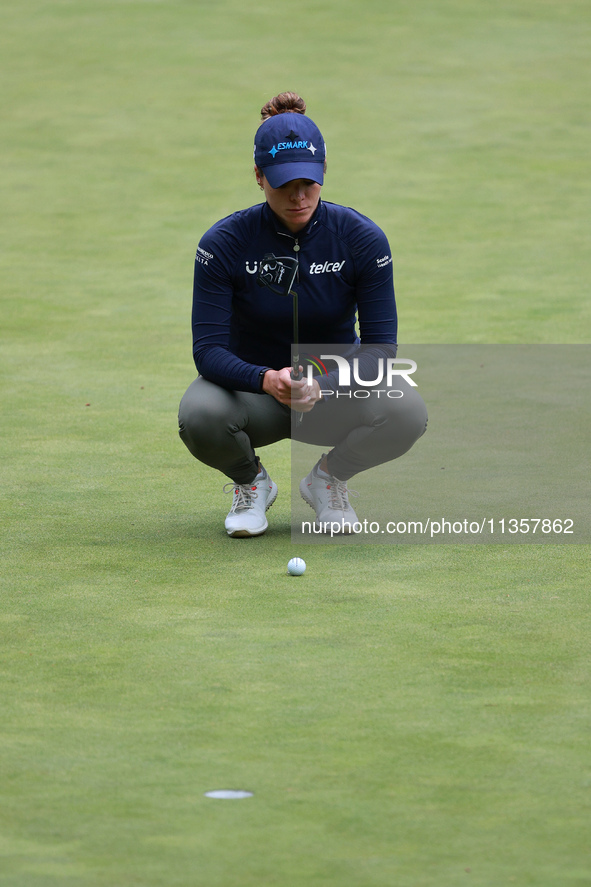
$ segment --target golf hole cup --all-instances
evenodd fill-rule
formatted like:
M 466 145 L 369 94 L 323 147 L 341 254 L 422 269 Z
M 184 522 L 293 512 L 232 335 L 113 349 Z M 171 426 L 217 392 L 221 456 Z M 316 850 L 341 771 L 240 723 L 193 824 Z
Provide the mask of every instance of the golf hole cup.
M 304 573 L 306 569 L 306 563 L 302 558 L 296 557 L 289 560 L 287 567 L 288 574 L 295 576 L 300 576 Z

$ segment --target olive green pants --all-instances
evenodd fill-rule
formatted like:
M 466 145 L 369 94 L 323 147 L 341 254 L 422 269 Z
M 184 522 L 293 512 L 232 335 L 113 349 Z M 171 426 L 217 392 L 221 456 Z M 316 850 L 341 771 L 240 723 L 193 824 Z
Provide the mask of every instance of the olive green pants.
M 397 383 L 397 392 L 370 393 L 362 397 L 329 397 L 319 402 L 297 422 L 297 414 L 268 395 L 239 391 L 229 391 L 199 376 L 189 387 L 182 399 L 179 410 L 179 435 L 195 459 L 218 470 L 237 484 L 249 484 L 258 472 L 256 449 L 290 437 L 306 443 L 331 448 L 328 461 L 330 473 L 344 482 L 360 472 L 395 459 L 407 452 L 426 430 L 427 410 L 419 393 L 402 379 Z

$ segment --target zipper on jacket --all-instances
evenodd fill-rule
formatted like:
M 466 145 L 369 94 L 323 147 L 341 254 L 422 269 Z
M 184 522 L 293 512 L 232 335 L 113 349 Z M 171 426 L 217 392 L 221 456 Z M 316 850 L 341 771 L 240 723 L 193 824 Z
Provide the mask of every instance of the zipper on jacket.
M 292 249 L 296 254 L 297 266 L 296 275 L 296 279 L 299 283 L 299 252 L 301 248 L 299 242 L 299 238 L 289 234 L 279 231 L 276 232 L 281 236 L 292 240 L 293 244 Z
M 296 279 L 299 284 L 299 255 L 300 247 L 299 243 L 298 238 L 295 238 L 293 249 L 296 254 L 297 267 L 296 270 Z

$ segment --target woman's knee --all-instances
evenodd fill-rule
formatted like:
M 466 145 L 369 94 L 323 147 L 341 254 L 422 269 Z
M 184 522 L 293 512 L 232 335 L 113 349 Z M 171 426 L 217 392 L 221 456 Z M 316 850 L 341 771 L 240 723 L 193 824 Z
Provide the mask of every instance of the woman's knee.
M 238 409 L 238 403 L 232 403 L 232 393 L 224 389 L 197 378 L 188 388 L 180 403 L 178 417 L 180 437 L 187 443 L 191 442 L 194 447 L 201 441 L 206 442 L 209 448 L 216 439 L 219 440 L 227 436 L 229 424 L 236 424 Z
M 404 397 L 390 400 L 384 410 L 376 417 L 375 428 L 380 430 L 380 437 L 389 440 L 395 458 L 409 450 L 414 444 L 426 431 L 428 418 L 427 409 L 422 397 L 412 389 L 405 392 Z
M 428 413 L 425 403 L 420 395 L 414 390 L 411 398 L 407 401 L 406 418 L 409 428 L 409 432 L 413 435 L 415 440 L 418 440 L 426 431 L 428 419 Z
M 372 423 L 376 427 L 383 425 L 390 425 L 395 428 L 405 428 L 410 436 L 414 435 L 417 440 L 425 432 L 428 418 L 426 406 L 421 396 L 413 388 L 407 388 L 399 397 L 380 398 L 380 406 Z

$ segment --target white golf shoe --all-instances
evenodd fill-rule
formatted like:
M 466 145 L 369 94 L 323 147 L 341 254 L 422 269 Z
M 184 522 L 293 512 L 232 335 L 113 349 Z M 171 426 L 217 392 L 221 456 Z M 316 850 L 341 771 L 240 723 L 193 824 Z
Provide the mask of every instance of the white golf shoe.
M 357 532 L 358 519 L 356 514 L 349 502 L 349 494 L 358 495 L 355 491 L 349 490 L 345 482 L 319 471 L 319 465 L 322 459 L 314 467 L 307 477 L 300 482 L 300 493 L 302 497 L 316 512 L 316 527 L 322 532 L 328 532 L 332 534 L 349 534 Z
M 263 534 L 269 525 L 265 515 L 266 511 L 274 502 L 277 496 L 278 489 L 276 484 L 270 478 L 265 469 L 261 466 L 260 474 L 249 484 L 236 484 L 232 482 L 224 486 L 224 492 L 233 492 L 233 503 L 225 521 L 225 528 L 230 537 L 251 537 Z

